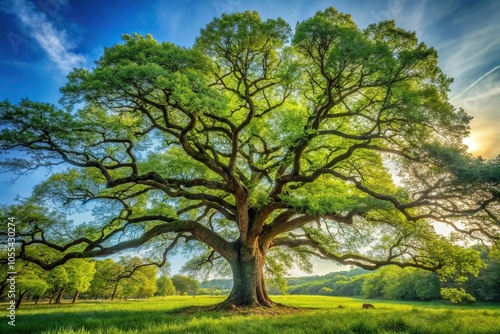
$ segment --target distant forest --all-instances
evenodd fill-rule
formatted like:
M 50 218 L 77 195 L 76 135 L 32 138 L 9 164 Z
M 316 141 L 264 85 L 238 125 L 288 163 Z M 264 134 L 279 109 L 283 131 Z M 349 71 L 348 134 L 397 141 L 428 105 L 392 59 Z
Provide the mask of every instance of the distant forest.
M 375 271 L 370 271 L 358 268 L 345 271 L 334 272 L 320 276 L 286 277 L 286 294 L 297 295 L 317 295 L 348 296 L 379 299 L 398 300 L 434 300 L 442 298 L 441 288 L 458 287 L 463 289 L 472 296 L 468 301 L 477 301 L 500 302 L 500 261 L 491 259 L 484 247 L 476 246 L 475 248 L 481 252 L 481 256 L 488 266 L 482 269 L 477 277 L 470 275 L 466 282 L 457 282 L 451 281 L 441 282 L 437 274 L 413 268 L 385 267 Z M 215 279 L 201 283 L 200 287 L 216 289 L 223 291 L 231 289 L 232 279 Z M 270 282 L 269 289 L 270 294 L 282 294 L 284 290 L 281 290 Z
M 74 304 L 79 298 L 111 300 L 118 299 L 142 299 L 154 296 L 181 295 L 228 295 L 232 287 L 233 279 L 214 279 L 200 283 L 193 277 L 179 275 L 167 276 L 168 270 L 157 271 L 156 266 L 148 265 L 149 260 L 123 255 L 117 262 L 110 258 L 103 260 L 73 259 L 63 265 L 47 271 L 31 264 L 18 261 L 18 272 L 22 274 L 16 281 L 16 290 L 20 292 L 17 297 L 16 306 L 20 306 L 23 300 L 42 301 L 61 303 L 65 297 L 71 296 Z M 471 302 L 475 301 L 500 302 L 500 253 L 488 253 L 485 246 L 474 246 L 486 264 L 476 276 L 470 275 L 464 280 L 456 281 L 450 280 L 440 281 L 439 276 L 433 272 L 412 268 L 401 269 L 395 266 L 387 266 L 375 271 L 368 271 L 359 268 L 316 276 L 292 277 L 269 280 L 266 284 L 271 294 L 347 296 L 377 299 L 400 300 L 435 300 L 442 299 L 454 302 Z M 10 291 L 7 267 L 0 265 L 0 300 L 6 300 Z

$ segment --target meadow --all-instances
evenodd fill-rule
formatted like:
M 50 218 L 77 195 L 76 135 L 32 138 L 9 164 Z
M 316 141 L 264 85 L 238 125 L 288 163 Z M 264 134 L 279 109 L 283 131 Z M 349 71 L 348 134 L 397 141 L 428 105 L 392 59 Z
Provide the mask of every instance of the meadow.
M 273 301 L 298 308 L 282 309 L 273 313 L 240 310 L 236 312 L 220 312 L 208 311 L 205 307 L 222 301 L 224 297 L 199 296 L 195 298 L 188 296 L 172 296 L 138 301 L 118 301 L 110 302 L 82 301 L 76 304 L 65 303 L 57 305 L 25 303 L 17 312 L 15 329 L 7 324 L 8 318 L 3 316 L 0 325 L 0 333 L 87 334 L 157 334 L 164 333 L 181 334 L 199 333 L 222 334 L 257 333 L 262 334 L 331 333 L 335 334 L 350 333 L 432 333 L 438 334 L 481 333 L 500 333 L 500 304 L 453 305 L 442 302 L 396 302 L 321 296 L 274 296 Z M 361 305 L 367 302 L 373 304 L 376 309 L 362 309 Z M 3 310 L 6 304 L 1 304 Z

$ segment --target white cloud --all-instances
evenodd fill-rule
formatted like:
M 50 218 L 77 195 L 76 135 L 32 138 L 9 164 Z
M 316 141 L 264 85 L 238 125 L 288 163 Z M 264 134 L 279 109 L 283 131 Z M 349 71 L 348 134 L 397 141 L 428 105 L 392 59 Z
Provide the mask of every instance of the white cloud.
M 74 45 L 69 40 L 66 31 L 57 29 L 44 12 L 38 11 L 33 4 L 25 0 L 12 1 L 12 5 L 9 12 L 15 15 L 29 36 L 34 39 L 43 50 L 51 61 L 63 72 L 67 73 L 76 67 L 81 67 L 85 65 L 86 59 L 83 55 L 73 52 Z
M 455 78 L 457 82 L 452 86 L 456 94 L 463 90 L 476 80 L 488 70 L 499 65 L 500 39 L 498 32 L 500 28 L 500 22 L 495 14 L 500 11 L 500 2 L 494 1 L 469 4 L 467 15 L 463 13 L 464 9 L 460 10 L 446 17 L 447 21 L 446 25 L 448 30 L 441 33 L 436 33 L 441 57 L 441 64 L 444 72 Z
M 425 0 L 421 0 L 417 1 L 408 1 L 400 3 L 401 8 L 399 12 L 396 11 L 398 7 L 393 5 L 394 18 L 398 25 L 407 30 L 416 31 L 419 37 L 425 30 L 427 25 L 429 25 L 430 21 L 427 13 L 427 9 Z M 399 1 L 393 1 L 396 3 Z
M 449 101 L 451 102 L 475 86 L 485 78 L 492 73 L 499 69 L 500 69 L 500 65 L 498 65 L 480 77 L 466 88 L 455 96 Z M 497 92 L 496 93 L 498 87 L 493 87 L 495 88 L 493 92 L 488 92 L 488 94 L 482 93 L 482 98 L 483 98 L 491 96 L 495 96 Z
M 481 27 L 474 31 L 470 31 L 464 36 L 460 36 L 460 40 L 451 40 L 449 46 L 453 53 L 446 60 L 444 66 L 446 71 L 456 77 L 467 76 L 477 71 L 481 67 L 498 59 L 497 56 L 500 49 L 500 36 L 497 34 L 500 24 L 496 24 L 491 26 Z

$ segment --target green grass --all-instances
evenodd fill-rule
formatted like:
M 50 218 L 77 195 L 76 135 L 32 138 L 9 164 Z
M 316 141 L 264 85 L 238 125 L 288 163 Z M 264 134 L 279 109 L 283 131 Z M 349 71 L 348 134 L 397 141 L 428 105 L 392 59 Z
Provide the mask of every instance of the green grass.
M 500 305 L 478 304 L 463 306 L 452 305 L 441 302 L 425 303 L 378 301 L 348 298 L 317 296 L 274 296 L 273 300 L 282 304 L 299 307 L 303 311 L 277 315 L 252 314 L 248 315 L 223 312 L 200 312 L 196 313 L 182 312 L 185 307 L 214 305 L 223 300 L 223 297 L 176 297 L 138 301 L 92 302 L 82 301 L 77 304 L 50 305 L 46 304 L 33 305 L 26 302 L 17 312 L 16 328 L 7 325 L 8 318 L 3 315 L 0 325 L 0 333 L 89 334 L 127 334 L 134 333 L 155 334 L 164 333 L 173 334 L 208 333 L 212 334 L 269 333 L 291 334 L 302 333 L 331 333 L 335 334 L 350 333 L 410 333 L 461 334 L 500 333 Z M 372 303 L 377 308 L 365 310 L 360 308 L 363 302 Z M 7 304 L 1 304 L 4 311 Z

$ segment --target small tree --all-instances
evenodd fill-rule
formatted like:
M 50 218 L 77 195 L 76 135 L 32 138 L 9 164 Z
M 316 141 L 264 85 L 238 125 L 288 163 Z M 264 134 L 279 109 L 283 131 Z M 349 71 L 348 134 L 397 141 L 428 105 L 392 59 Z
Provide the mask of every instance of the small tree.
M 16 309 L 20 307 L 23 299 L 26 295 L 38 296 L 42 296 L 49 286 L 47 282 L 39 277 L 40 272 L 36 269 L 32 268 L 24 271 L 22 276 L 19 276 L 16 280 L 16 288 L 18 292 L 18 298 L 16 304 Z
M 176 290 L 172 280 L 170 277 L 163 275 L 158 278 L 156 282 L 157 286 L 157 290 L 156 294 L 160 296 L 170 296 L 176 294 Z
M 149 262 L 138 257 L 126 256 L 121 256 L 119 262 L 108 259 L 96 262 L 96 272 L 91 283 L 90 294 L 96 297 L 109 298 L 113 300 L 118 296 L 127 298 L 132 297 L 144 298 L 153 296 L 156 290 L 156 277 L 157 271 L 156 266 L 150 265 Z
M 55 303 L 60 303 L 66 291 L 70 290 L 75 292 L 72 303 L 76 303 L 80 292 L 86 292 L 89 288 L 95 272 L 95 263 L 85 259 L 72 259 L 65 264 L 51 270 L 43 275 L 49 283 L 51 292 L 50 293 L 50 298 L 49 302 L 50 304 L 55 295 Z
M 97 298 L 101 298 L 105 299 L 109 298 L 114 299 L 114 296 L 117 294 L 119 287 L 117 280 L 118 275 L 123 271 L 123 266 L 116 262 L 111 259 L 106 259 L 102 261 L 95 261 L 95 267 L 96 271 L 92 280 L 90 283 L 89 293 L 92 297 Z
M 174 285 L 177 292 L 181 295 L 182 295 L 188 292 L 192 292 L 194 297 L 196 294 L 196 292 L 199 287 L 199 283 L 194 279 L 190 277 L 186 276 L 178 275 L 176 275 L 172 277 L 173 286 Z
M 120 281 L 120 284 L 123 286 L 122 295 L 123 298 L 147 298 L 153 296 L 157 289 L 156 282 L 157 268 L 153 266 L 145 266 L 136 271 L 131 275 Z M 142 263 L 142 260 L 136 258 L 134 259 L 140 261 L 136 263 Z M 127 264 L 125 264 L 125 273 L 128 269 Z
M 12 277 L 12 273 L 11 275 L 10 272 L 16 272 L 18 275 L 18 277 L 26 271 L 30 272 L 34 270 L 34 268 L 31 264 L 18 259 L 15 262 L 14 268 L 10 267 L 9 261 L 8 260 L 9 256 L 7 251 L 3 252 L 0 252 L 0 300 L 8 293 L 10 289 L 11 283 L 8 279 Z
M 55 303 L 61 303 L 63 296 L 65 290 L 69 281 L 69 278 L 65 266 L 61 266 L 54 268 L 46 273 L 46 280 L 49 286 L 49 294 L 50 292 L 49 300 L 49 305 L 53 299 Z
M 74 259 L 69 261 L 65 264 L 65 268 L 69 278 L 68 285 L 68 290 L 74 290 L 75 292 L 72 303 L 76 303 L 78 299 L 80 293 L 85 292 L 90 288 L 90 285 L 96 271 L 95 267 L 95 263 L 85 259 Z

